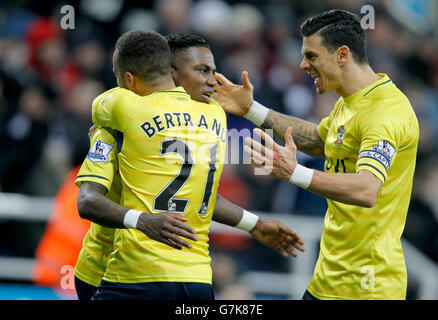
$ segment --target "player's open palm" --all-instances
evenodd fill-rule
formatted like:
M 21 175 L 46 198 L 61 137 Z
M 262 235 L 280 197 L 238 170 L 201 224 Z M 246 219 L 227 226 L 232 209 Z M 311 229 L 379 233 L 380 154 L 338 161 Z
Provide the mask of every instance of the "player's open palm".
M 195 234 L 196 230 L 185 223 L 187 219 L 179 214 L 167 212 L 163 212 L 165 213 L 150 214 L 145 213 L 141 214 L 137 224 L 137 229 L 143 232 L 150 238 L 163 243 L 177 249 L 181 250 L 183 246 L 189 248 L 193 247 L 190 243 L 180 238 L 180 236 L 194 241 L 198 241 L 198 237 Z
M 276 251 L 281 255 L 286 258 L 290 255 L 296 257 L 299 255 L 295 249 L 297 249 L 302 252 L 306 251 L 305 250 L 304 246 L 304 241 L 300 237 L 297 232 L 287 227 L 284 223 L 277 221 L 271 220 L 267 220 L 260 218 L 255 228 L 251 232 L 251 233 L 255 239 L 267 246 L 270 247 Z
M 234 115 L 243 116 L 247 114 L 250 108 L 253 103 L 253 86 L 249 80 L 248 74 L 245 70 L 242 74 L 242 85 L 237 85 L 228 80 L 225 76 L 217 72 L 215 74 L 215 78 L 220 83 L 215 84 L 214 88 L 216 92 L 211 96 L 216 99 L 223 108 L 226 111 Z
M 289 127 L 285 133 L 285 145 L 284 147 L 276 143 L 270 135 L 258 128 L 254 129 L 254 133 L 260 137 L 265 143 L 264 145 L 257 141 L 248 137 L 244 139 L 246 144 L 243 149 L 251 156 L 251 160 L 256 167 L 261 169 L 275 178 L 285 180 L 289 180 L 297 164 L 296 155 L 296 146 L 291 136 L 292 128 Z

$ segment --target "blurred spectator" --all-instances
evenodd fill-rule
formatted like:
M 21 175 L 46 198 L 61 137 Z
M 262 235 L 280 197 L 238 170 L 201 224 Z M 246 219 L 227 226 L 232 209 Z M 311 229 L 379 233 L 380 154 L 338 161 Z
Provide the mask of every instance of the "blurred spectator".
M 61 92 L 67 92 L 74 84 L 78 79 L 80 75 L 76 65 L 73 62 L 66 54 L 66 48 L 63 33 L 58 23 L 47 17 L 36 18 L 29 26 L 26 36 L 26 41 L 30 49 L 29 62 L 30 67 L 36 72 L 39 78 L 44 84 L 52 86 Z
M 438 164 L 437 157 L 425 163 L 423 162 L 421 167 L 417 168 L 417 174 L 414 181 L 413 195 L 408 212 L 405 230 L 403 236 L 434 261 L 438 263 L 438 202 L 436 190 L 438 183 Z
M 91 113 L 91 105 L 94 98 L 104 91 L 104 85 L 99 81 L 88 79 L 83 79 L 75 85 L 67 95 L 64 104 L 66 111 L 65 121 L 66 137 L 71 146 L 72 167 L 82 162 L 88 152 L 89 146 L 88 130 L 92 126 Z
M 26 189 L 26 183 L 31 171 L 40 158 L 48 133 L 48 118 L 50 110 L 50 94 L 40 85 L 33 85 L 24 89 L 20 96 L 17 109 L 10 113 L 6 113 L 1 117 L 0 132 L 0 144 L 3 150 L 8 152 L 2 152 L 0 159 L 0 177 L 1 187 L 3 192 L 18 192 L 27 193 L 30 191 Z
M 192 0 L 157 0 L 156 3 L 156 12 L 158 16 L 160 23 L 159 31 L 164 34 L 170 33 L 181 32 L 188 32 L 190 27 L 189 20 L 191 6 Z

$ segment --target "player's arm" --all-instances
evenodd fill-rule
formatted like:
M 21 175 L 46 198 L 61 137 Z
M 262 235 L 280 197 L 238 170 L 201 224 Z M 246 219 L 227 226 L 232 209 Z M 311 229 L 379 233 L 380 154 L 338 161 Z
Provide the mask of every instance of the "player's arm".
M 248 212 L 242 208 L 230 202 L 218 194 L 213 215 L 214 221 L 241 229 L 250 232 L 254 238 L 265 245 L 270 247 L 284 257 L 288 257 L 289 253 L 295 257 L 298 255 L 294 248 L 304 252 L 304 243 L 296 231 L 290 229 L 283 223 L 278 221 L 265 219 L 258 217 L 253 214 Z
M 197 242 L 196 230 L 185 223 L 187 219 L 178 214 L 173 213 L 149 214 L 126 208 L 108 199 L 105 195 L 108 191 L 106 187 L 98 183 L 84 181 L 81 185 L 77 201 L 79 214 L 83 218 L 106 227 L 115 228 L 134 228 L 140 230 L 152 239 L 166 244 L 177 249 L 182 249 L 183 246 L 189 248 L 193 247 L 190 243 L 180 238 L 180 236 Z
M 381 180 L 371 172 L 367 170 L 362 170 L 357 173 L 347 173 L 343 174 L 333 173 L 327 173 L 316 170 L 312 170 L 298 165 L 296 158 L 296 147 L 291 136 L 291 128 L 287 128 L 285 135 L 285 147 L 279 145 L 268 135 L 260 129 L 255 129 L 254 133 L 260 136 L 266 143 L 266 147 L 252 139 L 248 138 L 244 139 L 247 144 L 244 148 L 246 152 L 250 153 L 254 165 L 268 172 L 276 178 L 292 182 L 312 192 L 329 199 L 347 204 L 365 207 L 373 207 L 383 184 Z
M 324 159 L 324 143 L 319 135 L 318 129 L 318 125 L 298 118 L 283 114 L 270 109 L 261 127 L 267 129 L 273 129 L 275 136 L 283 140 L 287 127 L 292 127 L 292 136 L 297 147 L 297 149 L 309 155 Z
M 225 76 L 216 72 L 215 76 L 220 84 L 216 84 L 215 88 L 216 92 L 213 96 L 227 112 L 244 117 L 261 127 L 267 129 L 273 129 L 275 136 L 283 140 L 287 127 L 292 127 L 292 135 L 298 150 L 310 155 L 321 158 L 324 158 L 324 143 L 319 135 L 318 129 L 318 125 L 301 119 L 283 114 L 267 108 L 253 101 L 253 87 L 248 77 L 248 73 L 246 71 L 242 73 L 242 85 L 237 85 L 228 80 Z

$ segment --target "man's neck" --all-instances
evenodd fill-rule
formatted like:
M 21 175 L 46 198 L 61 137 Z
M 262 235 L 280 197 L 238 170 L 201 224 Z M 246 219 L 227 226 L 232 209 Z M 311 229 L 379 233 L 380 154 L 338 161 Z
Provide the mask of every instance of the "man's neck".
M 143 81 L 137 85 L 136 90 L 132 90 L 137 94 L 141 96 L 145 96 L 154 93 L 154 92 L 167 90 L 174 89 L 176 86 L 172 78 L 160 78 L 160 79 L 152 81 Z
M 350 96 L 359 91 L 367 87 L 373 83 L 379 80 L 380 78 L 372 69 L 368 64 L 360 65 L 356 64 L 352 64 L 348 69 L 344 71 L 342 78 L 340 82 L 340 87 L 336 91 L 339 95 L 345 98 Z

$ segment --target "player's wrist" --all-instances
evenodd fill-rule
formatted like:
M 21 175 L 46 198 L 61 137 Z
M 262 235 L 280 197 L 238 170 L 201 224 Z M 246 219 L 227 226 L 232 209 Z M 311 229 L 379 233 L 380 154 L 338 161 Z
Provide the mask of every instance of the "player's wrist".
M 244 210 L 243 209 L 243 213 L 241 219 L 237 225 L 235 227 L 240 229 L 244 231 L 251 232 L 254 228 L 259 220 L 259 216 L 256 215 L 248 211 Z
M 261 126 L 264 122 L 269 112 L 269 108 L 266 107 L 259 103 L 255 101 L 254 100 L 248 111 L 243 117 L 249 120 L 258 126 Z
M 290 178 L 289 177 L 289 182 L 290 182 L 302 188 L 307 189 L 310 185 L 313 178 L 313 174 L 314 170 L 312 169 L 307 168 L 299 164 L 297 164 Z
M 124 218 L 124 224 L 125 228 L 132 229 L 137 229 L 138 219 L 139 221 L 140 216 L 143 212 L 131 209 L 127 211 Z

